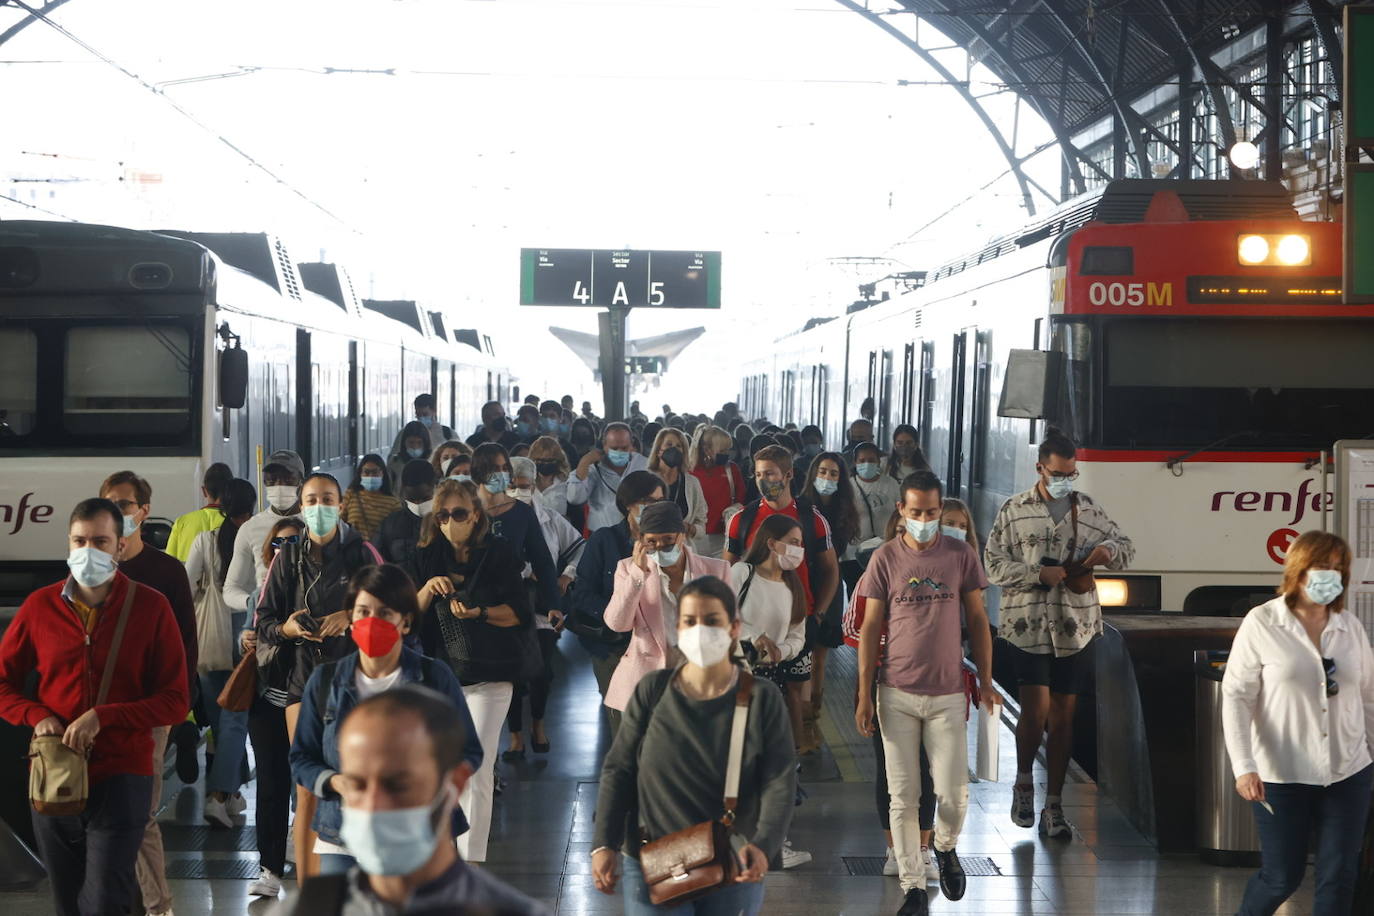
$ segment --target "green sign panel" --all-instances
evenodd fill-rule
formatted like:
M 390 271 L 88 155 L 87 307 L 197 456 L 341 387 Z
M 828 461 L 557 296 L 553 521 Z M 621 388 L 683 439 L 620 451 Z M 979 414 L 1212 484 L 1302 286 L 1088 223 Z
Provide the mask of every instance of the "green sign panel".
M 1374 147 L 1374 8 L 1347 6 L 1344 11 L 1344 65 L 1342 97 L 1344 144 L 1348 157 L 1363 148 Z M 1374 303 L 1374 165 L 1360 164 L 1348 158 L 1345 177 L 1343 225 L 1344 243 L 1343 286 L 1346 303 Z

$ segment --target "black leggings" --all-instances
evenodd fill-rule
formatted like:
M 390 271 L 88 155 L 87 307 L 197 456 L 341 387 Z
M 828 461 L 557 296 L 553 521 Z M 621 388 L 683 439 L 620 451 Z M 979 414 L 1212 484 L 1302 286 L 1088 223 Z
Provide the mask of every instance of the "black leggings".
M 256 833 L 261 866 L 279 876 L 284 872 L 290 811 L 295 793 L 289 758 L 290 747 L 284 709 L 257 697 L 249 711 L 248 730 L 256 765 Z
M 887 779 L 884 748 L 879 724 L 875 715 L 873 741 L 876 767 L 875 786 L 875 802 L 880 821 L 884 830 L 890 830 L 890 797 Z M 919 753 L 921 790 L 918 814 L 919 830 L 933 830 L 936 802 L 928 758 L 923 745 Z
M 523 727 L 523 718 L 522 713 L 525 696 L 529 697 L 531 719 L 535 721 L 544 720 L 554 674 L 553 669 L 553 660 L 559 635 L 556 630 L 538 629 L 537 634 L 544 668 L 540 676 L 529 681 L 516 683 L 507 718 L 508 729 L 513 733 L 521 731 Z

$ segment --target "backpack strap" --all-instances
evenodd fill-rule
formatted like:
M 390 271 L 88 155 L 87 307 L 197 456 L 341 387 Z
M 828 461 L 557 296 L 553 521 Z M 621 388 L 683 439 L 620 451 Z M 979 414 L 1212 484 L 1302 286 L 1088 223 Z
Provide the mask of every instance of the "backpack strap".
M 294 912 L 314 916 L 331 916 L 342 913 L 348 890 L 349 875 L 345 873 L 311 877 L 302 884 L 297 895 Z
M 756 568 L 753 564 L 747 564 L 749 569 L 747 577 L 740 590 L 737 603 L 738 608 L 742 610 L 748 593 L 755 576 Z
M 737 557 L 743 556 L 751 530 L 759 512 L 762 499 L 749 503 L 736 517 L 738 521 L 737 536 L 728 540 L 727 548 L 731 554 Z
M 110 649 L 106 661 L 99 688 L 95 700 L 95 706 L 104 705 L 112 680 L 136 591 L 139 586 L 133 580 L 129 580 L 125 599 L 118 618 Z

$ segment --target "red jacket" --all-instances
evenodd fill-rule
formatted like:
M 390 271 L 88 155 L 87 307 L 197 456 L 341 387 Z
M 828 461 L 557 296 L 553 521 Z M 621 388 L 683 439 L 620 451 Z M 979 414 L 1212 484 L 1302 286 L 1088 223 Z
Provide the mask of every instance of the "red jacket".
M 117 571 L 110 592 L 98 614 L 89 644 L 81 619 L 62 597 L 63 580 L 30 594 L 0 641 L 0 716 L 15 725 L 34 726 L 52 714 L 67 725 L 93 705 L 128 587 L 137 588 L 106 702 L 96 710 L 100 725 L 89 761 L 89 777 L 92 784 L 114 774 L 152 775 L 152 727 L 174 725 L 186 717 L 189 699 L 181 637 L 166 598 L 154 589 L 134 583 Z M 37 701 L 27 699 L 22 691 L 29 672 L 38 673 Z

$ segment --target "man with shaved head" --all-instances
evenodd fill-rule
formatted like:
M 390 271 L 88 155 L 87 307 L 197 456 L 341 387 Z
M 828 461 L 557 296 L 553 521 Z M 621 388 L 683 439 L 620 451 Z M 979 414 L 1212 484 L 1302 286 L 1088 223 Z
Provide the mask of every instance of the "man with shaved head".
M 465 736 L 462 718 L 447 697 L 423 687 L 408 684 L 376 695 L 356 705 L 340 727 L 338 745 L 343 813 L 340 835 L 357 864 L 348 874 L 311 877 L 279 910 L 281 916 L 328 914 L 367 916 L 379 913 L 423 913 L 454 912 L 500 916 L 551 916 L 551 910 L 484 871 L 471 867 L 459 857 L 447 826 L 472 770 L 464 755 Z

